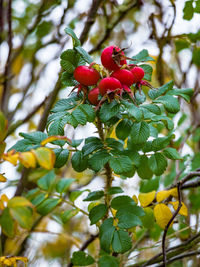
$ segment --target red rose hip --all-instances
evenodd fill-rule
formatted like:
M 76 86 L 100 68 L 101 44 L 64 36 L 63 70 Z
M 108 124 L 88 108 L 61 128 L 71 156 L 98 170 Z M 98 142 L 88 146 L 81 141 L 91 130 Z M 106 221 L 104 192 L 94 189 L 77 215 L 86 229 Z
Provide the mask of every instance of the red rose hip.
M 117 79 L 123 84 L 129 86 L 131 86 L 133 84 L 134 78 L 134 77 L 131 71 L 124 69 L 121 69 L 114 71 L 111 76 L 112 77 L 116 78 Z
M 99 92 L 99 88 L 95 87 L 97 88 L 93 88 L 88 94 L 88 100 L 89 100 L 91 104 L 96 105 L 97 105 L 99 101 L 98 98 Z
M 116 70 L 120 68 L 123 64 L 127 64 L 127 62 L 124 58 L 123 60 L 124 54 L 124 53 L 119 47 L 115 46 L 110 46 L 108 47 L 107 47 L 102 51 L 101 58 L 102 65 L 109 70 Z M 115 56 L 116 54 L 115 61 L 113 57 L 114 56 Z M 118 54 L 116 53 L 119 52 Z
M 140 67 L 135 67 L 129 71 L 133 72 L 132 73 L 134 78 L 133 83 L 136 83 L 141 81 L 145 74 L 144 70 Z
M 86 66 L 79 66 L 75 69 L 74 74 L 74 78 L 81 84 L 87 86 L 95 85 L 98 81 L 100 77 L 100 75 L 97 70 L 94 69 L 90 67 Z
M 99 89 L 100 93 L 102 96 L 106 94 L 108 90 L 113 91 L 115 91 L 117 89 L 122 89 L 122 85 L 121 85 L 120 81 L 115 78 L 111 77 L 107 77 L 107 78 L 102 79 L 99 84 Z

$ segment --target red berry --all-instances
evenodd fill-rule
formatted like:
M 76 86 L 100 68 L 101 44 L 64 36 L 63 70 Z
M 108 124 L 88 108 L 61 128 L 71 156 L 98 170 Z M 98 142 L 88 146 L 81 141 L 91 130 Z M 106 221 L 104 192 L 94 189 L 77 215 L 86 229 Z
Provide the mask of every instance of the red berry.
M 86 86 L 88 86 L 95 85 L 98 81 L 100 77 L 100 75 L 97 70 L 94 69 L 90 67 L 86 66 L 79 66 L 75 69 L 74 74 L 74 76 L 77 81 L 82 84 Z
M 114 71 L 111 76 L 112 77 L 116 78 L 117 79 L 123 84 L 129 86 L 131 86 L 133 84 L 134 78 L 132 72 L 128 70 L 124 69 L 121 69 Z
M 134 77 L 133 83 L 137 83 L 141 81 L 145 74 L 144 70 L 140 67 L 135 67 L 129 71 L 133 72 L 132 73 Z
M 99 88 L 95 87 L 97 88 L 93 88 L 88 94 L 88 100 L 89 100 L 91 104 L 96 105 L 97 105 L 99 101 L 98 98 L 99 92 Z
M 124 52 L 119 50 L 122 50 L 119 47 L 115 46 L 110 46 L 108 47 L 107 47 L 102 51 L 101 58 L 102 65 L 109 70 L 117 70 L 121 67 L 119 65 L 127 64 L 127 62 L 124 58 L 123 60 L 124 54 Z M 113 56 L 116 54 L 115 60 L 114 61 Z M 119 52 L 117 55 L 117 51 Z M 118 64 L 115 63 L 118 62 Z
M 115 91 L 117 89 L 122 89 L 122 85 L 121 85 L 120 81 L 115 78 L 111 77 L 107 77 L 109 78 L 105 78 L 100 81 L 99 85 L 99 89 L 100 93 L 102 96 L 105 95 L 108 90 Z

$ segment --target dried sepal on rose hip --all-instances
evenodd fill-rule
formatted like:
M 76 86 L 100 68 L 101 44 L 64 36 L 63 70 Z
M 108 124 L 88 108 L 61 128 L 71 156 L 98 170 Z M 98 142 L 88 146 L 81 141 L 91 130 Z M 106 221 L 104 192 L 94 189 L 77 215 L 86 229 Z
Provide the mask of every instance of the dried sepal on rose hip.
M 89 86 L 97 84 L 98 80 L 100 79 L 100 75 L 98 71 L 93 68 L 91 67 L 93 66 L 79 66 L 75 69 L 74 74 L 74 78 L 81 84 L 87 86 Z
M 101 54 L 101 61 L 103 66 L 107 69 L 111 71 L 120 69 L 120 67 L 127 63 L 124 52 L 118 47 L 116 46 L 109 46 L 104 49 Z

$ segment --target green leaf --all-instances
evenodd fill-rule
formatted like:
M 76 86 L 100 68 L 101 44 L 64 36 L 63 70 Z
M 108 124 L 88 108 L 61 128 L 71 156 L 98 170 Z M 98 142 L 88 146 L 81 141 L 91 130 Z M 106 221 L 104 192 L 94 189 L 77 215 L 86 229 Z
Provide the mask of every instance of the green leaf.
M 109 255 L 105 255 L 99 258 L 98 266 L 101 267 L 119 267 L 119 259 L 115 257 Z
M 136 123 L 133 123 L 131 130 L 131 134 L 132 142 L 135 144 L 141 144 L 145 142 L 148 138 L 150 134 L 150 132 L 148 124 L 144 121 Z
M 194 10 L 194 12 L 199 13 L 200 13 L 200 0 L 198 0 L 194 3 L 196 4 Z
M 129 250 L 130 250 L 132 246 L 132 242 L 130 237 L 128 233 L 129 232 L 127 232 L 123 230 L 115 230 L 113 237 L 112 244 L 113 251 L 119 253 L 124 253 Z
M 185 4 L 183 11 L 184 14 L 183 17 L 185 20 L 191 20 L 193 17 L 194 11 L 193 4 L 193 0 L 191 1 L 186 1 Z
M 29 207 L 17 206 L 13 208 L 10 208 L 10 212 L 12 217 L 18 222 L 21 227 L 29 230 L 31 229 L 33 222 L 33 212 L 32 208 Z
M 126 111 L 130 116 L 135 118 L 137 121 L 141 121 L 141 120 L 143 116 L 142 110 L 134 105 L 134 104 L 127 102 L 129 101 L 122 100 L 121 102 L 124 106 Z
M 149 229 L 153 228 L 153 227 L 155 223 L 155 219 L 154 214 L 152 209 L 148 207 L 144 208 L 145 215 L 141 218 L 142 223 L 145 228 Z
M 78 54 L 76 50 L 72 49 L 68 49 L 62 53 L 60 57 L 61 59 L 61 60 L 70 62 L 70 63 L 74 65 L 74 67 L 77 67 L 80 59 L 80 55 Z
M 166 148 L 163 152 L 166 157 L 170 159 L 177 160 L 181 159 L 182 158 L 178 152 L 175 148 L 167 147 L 169 148 Z
M 110 195 L 122 193 L 125 192 L 120 188 L 122 187 L 110 187 L 107 192 L 108 195 Z
M 138 168 L 137 171 L 138 174 L 140 178 L 145 179 L 151 179 L 151 178 L 153 175 L 153 173 L 149 166 L 148 161 L 148 157 L 146 155 L 142 155 L 140 159 L 140 163 Z
M 103 147 L 102 141 L 99 138 L 95 137 L 90 137 L 86 139 L 85 140 L 85 144 L 82 149 L 83 153 L 84 156 L 88 155 L 96 150 L 97 150 Z
M 190 88 L 186 89 L 175 89 L 171 90 L 166 94 L 171 95 L 175 95 L 180 96 L 186 100 L 188 102 L 189 102 L 194 92 L 194 90 Z
M 89 165 L 91 169 L 97 172 L 101 170 L 106 163 L 107 163 L 111 156 L 109 153 L 104 150 L 101 150 L 97 152 L 92 155 L 89 160 Z
M 152 121 L 159 122 L 159 121 L 163 122 L 165 126 L 168 130 L 172 130 L 174 128 L 174 124 L 172 120 L 168 117 L 167 116 L 157 115 L 159 116 L 154 116 L 152 119 Z
M 159 106 L 155 104 L 144 104 L 146 105 L 142 105 L 141 107 L 147 110 L 152 113 L 156 114 L 157 115 L 161 115 L 161 110 Z
M 24 139 L 28 140 L 33 144 L 39 144 L 45 139 L 48 137 L 47 134 L 39 131 L 34 131 L 36 132 L 26 133 L 19 133 L 20 136 L 24 137 Z
M 66 191 L 67 191 L 67 190 L 69 187 L 75 180 L 74 178 L 61 178 L 56 185 L 56 190 L 58 193 L 62 193 Z
M 164 95 L 166 96 L 161 96 L 155 100 L 153 101 L 156 103 L 162 103 L 167 111 L 172 113 L 176 113 L 180 110 L 180 106 L 177 98 L 174 97 L 169 95 Z
M 80 209 L 69 209 L 71 210 L 67 210 L 61 214 L 61 219 L 64 224 L 70 219 L 76 215 L 78 214 L 79 210 Z
M 62 85 L 67 86 L 75 86 L 79 84 L 74 78 L 73 74 L 71 73 L 69 73 L 66 71 L 62 73 L 61 78 Z
M 37 185 L 43 190 L 47 191 L 51 191 L 53 185 L 55 181 L 55 177 L 56 177 L 54 170 L 52 170 L 42 177 L 37 181 Z
M 37 212 L 44 216 L 51 212 L 60 202 L 60 199 L 56 198 L 49 198 L 45 200 L 37 207 Z
M 135 206 L 136 204 L 132 198 L 128 196 L 124 195 L 120 196 L 118 196 L 114 198 L 111 202 L 111 207 L 116 210 L 122 209 L 126 207 L 127 206 Z
M 177 53 L 184 49 L 190 48 L 190 42 L 186 41 L 188 40 L 183 39 L 179 39 L 175 41 L 176 51 Z
M 162 95 L 163 95 L 170 90 L 172 90 L 174 83 L 173 81 L 169 81 L 169 82 L 165 84 L 157 89 L 152 89 L 148 91 L 148 94 L 150 98 L 154 100 L 155 99 Z
M 73 46 L 76 47 L 81 45 L 81 44 L 80 40 L 79 40 L 74 32 L 71 28 L 67 27 L 66 29 L 65 27 L 65 33 L 72 37 L 73 42 Z
M 107 102 L 102 105 L 100 111 L 100 118 L 102 122 L 106 122 L 119 113 L 120 106 L 119 105 L 116 100 L 113 100 L 111 103 L 107 103 Z
M 128 62 L 131 64 L 131 63 L 136 64 L 140 62 L 152 61 L 156 61 L 151 57 L 150 57 L 147 50 L 145 49 L 144 49 L 141 51 L 136 55 L 132 57 L 133 61 Z
M 156 191 L 157 191 L 159 187 L 160 177 L 155 177 L 154 179 L 146 180 L 141 180 L 140 188 L 140 192 L 143 193 L 147 193 L 155 190 Z
M 14 149 L 17 152 L 24 152 L 29 151 L 29 150 L 38 148 L 40 145 L 41 144 L 33 145 L 33 143 L 29 140 L 25 139 L 21 139 L 23 140 L 20 140 L 7 151 L 9 151 Z
M 71 192 L 69 197 L 70 201 L 74 202 L 81 194 L 85 192 L 85 190 L 80 191 L 76 190 L 78 191 L 73 191 Z
M 123 152 L 124 150 L 124 142 L 120 140 L 116 140 L 115 138 L 106 138 L 105 142 L 107 146 L 108 147 L 113 149 L 110 152 L 113 154 L 118 155 L 120 151 Z
M 140 65 L 139 67 L 143 68 L 143 69 L 145 73 L 145 74 L 143 78 L 144 80 L 151 81 L 151 77 L 152 75 L 153 69 L 150 65 L 144 64 Z
M 99 234 L 100 240 L 101 249 L 109 253 L 110 252 L 110 248 L 114 233 L 115 229 L 115 227 L 113 225 L 113 218 L 108 218 L 102 223 L 99 229 L 100 230 Z
M 196 48 L 194 48 L 192 58 L 193 63 L 198 67 L 200 67 L 200 61 L 199 63 L 200 53 L 200 48 L 198 47 Z
M 68 117 L 69 119 L 70 114 L 66 115 L 54 120 L 50 125 L 48 130 L 48 134 L 49 136 L 56 135 L 62 135 L 63 137 L 64 133 L 64 128 L 67 122 L 68 122 Z M 57 142 L 59 142 L 59 144 L 63 145 L 66 143 L 63 141 L 54 141 L 54 143 Z
M 146 101 L 146 97 L 145 93 L 141 90 L 142 91 L 137 90 L 135 93 L 135 96 L 136 104 L 139 105 L 145 102 Z
M 76 251 L 78 252 L 74 252 L 71 260 L 73 264 L 74 265 L 83 266 L 87 266 L 92 264 L 96 261 L 91 256 L 87 254 L 83 251 Z
M 50 33 L 53 26 L 53 23 L 50 21 L 43 21 L 37 26 L 36 31 L 36 35 L 40 38 L 41 38 L 45 36 Z
M 87 122 L 87 115 L 86 117 L 85 113 L 83 113 L 81 109 L 79 107 L 75 109 L 71 114 L 72 118 L 75 120 L 75 124 L 72 124 L 72 121 L 71 123 L 74 128 L 75 128 L 79 125 L 77 124 L 85 125 Z
M 121 209 L 117 211 L 116 218 L 118 218 L 118 227 L 122 229 L 129 229 L 131 228 L 139 225 L 142 226 L 142 223 L 138 216 L 136 216 L 131 210 L 131 206 L 129 210 L 126 207 L 126 210 Z M 138 208 L 140 207 L 135 207 Z
M 76 46 L 75 48 L 84 60 L 85 61 L 89 64 L 93 62 L 93 60 L 89 54 L 80 46 Z
M 106 215 L 108 209 L 106 205 L 104 204 L 100 204 L 96 206 L 91 209 L 89 213 L 89 218 L 91 222 L 91 226 L 92 225 L 96 223 Z
M 131 130 L 132 122 L 130 120 L 126 119 L 125 119 L 121 121 L 120 121 L 117 126 L 115 130 L 115 131 L 117 138 L 122 139 L 120 140 L 125 140 L 129 135 Z
M 73 108 L 77 105 L 77 101 L 80 99 L 77 97 L 69 97 L 71 98 L 63 99 L 62 99 L 57 102 L 56 103 L 54 107 L 54 108 L 50 111 L 54 113 L 59 112 L 71 110 Z
M 12 238 L 14 235 L 14 222 L 11 216 L 8 208 L 5 208 L 2 212 L 0 216 L 0 224 L 4 233 L 9 237 Z
M 149 159 L 149 166 L 152 171 L 157 175 L 161 175 L 165 170 L 167 166 L 167 161 L 165 157 L 164 158 L 163 154 L 160 153 L 156 153 L 152 155 Z
M 109 160 L 110 166 L 116 174 L 122 174 L 123 172 L 127 172 L 131 170 L 132 168 L 132 162 L 128 156 L 126 156 L 122 155 L 122 156 L 115 157 L 111 157 Z
M 31 203 L 35 206 L 37 206 L 42 203 L 42 202 L 46 197 L 46 193 L 41 193 L 39 194 L 38 194 L 34 197 L 31 199 Z
M 89 122 L 93 122 L 95 118 L 95 112 L 91 105 L 85 104 L 80 104 L 78 108 L 86 115 L 88 123 Z
M 73 167 L 75 171 L 80 172 L 85 171 L 83 170 L 87 169 L 88 165 L 88 157 L 83 155 L 84 154 L 80 151 L 78 151 L 74 153 L 71 160 L 72 166 Z
M 69 151 L 68 149 L 56 148 L 55 150 L 54 148 L 55 157 L 56 155 L 56 160 L 54 166 L 55 168 L 59 168 L 63 167 L 66 163 L 69 157 Z
M 68 73 L 73 74 L 75 69 L 75 67 L 70 61 L 62 60 L 60 62 L 61 67 Z
M 89 193 L 88 196 L 82 201 L 90 201 L 97 200 L 103 197 L 104 195 L 104 191 L 100 190 L 98 191 L 94 191 Z

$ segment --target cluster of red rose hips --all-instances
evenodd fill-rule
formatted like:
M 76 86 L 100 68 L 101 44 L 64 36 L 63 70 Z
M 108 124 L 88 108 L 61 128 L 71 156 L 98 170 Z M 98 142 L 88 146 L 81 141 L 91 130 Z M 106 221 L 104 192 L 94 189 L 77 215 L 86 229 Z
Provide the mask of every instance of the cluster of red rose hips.
M 118 47 L 114 46 L 109 46 L 102 51 L 101 58 L 102 65 L 106 68 L 105 74 L 100 74 L 95 68 L 95 64 L 91 62 L 90 66 L 79 66 L 75 69 L 74 74 L 74 78 L 80 83 L 78 87 L 80 92 L 80 90 L 83 90 L 84 94 L 87 94 L 88 99 L 92 105 L 99 105 L 99 96 L 104 97 L 111 95 L 122 95 L 123 92 L 127 92 L 131 97 L 132 93 L 130 86 L 133 84 L 140 84 L 143 77 L 145 73 L 143 69 L 133 64 L 127 65 L 126 57 L 122 49 Z M 89 92 L 88 91 L 88 86 L 95 86 Z

